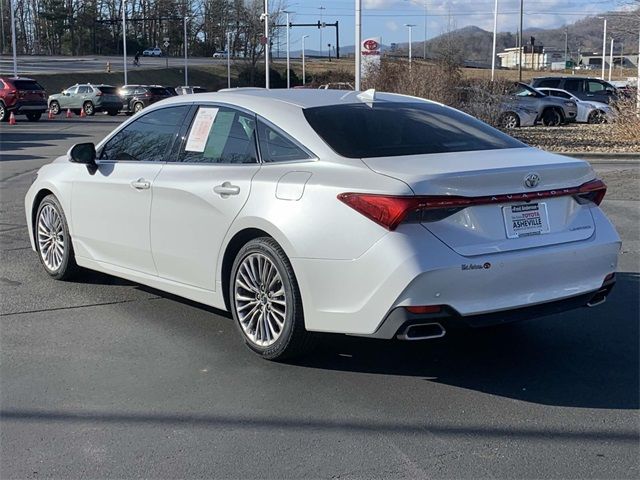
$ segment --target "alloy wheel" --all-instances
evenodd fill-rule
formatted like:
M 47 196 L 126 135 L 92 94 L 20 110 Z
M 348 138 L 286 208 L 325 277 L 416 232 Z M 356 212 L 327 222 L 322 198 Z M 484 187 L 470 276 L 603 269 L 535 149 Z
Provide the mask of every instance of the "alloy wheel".
M 63 262 L 66 246 L 62 219 L 60 214 L 53 205 L 47 204 L 41 209 L 38 220 L 37 229 L 37 235 L 39 250 L 43 262 L 48 269 L 53 272 L 58 270 Z
M 287 313 L 287 300 L 284 287 L 280 273 L 272 260 L 263 254 L 253 253 L 244 258 L 238 269 L 234 282 L 234 301 L 239 323 L 246 337 L 254 344 L 261 347 L 269 346 L 276 342 L 283 330 Z

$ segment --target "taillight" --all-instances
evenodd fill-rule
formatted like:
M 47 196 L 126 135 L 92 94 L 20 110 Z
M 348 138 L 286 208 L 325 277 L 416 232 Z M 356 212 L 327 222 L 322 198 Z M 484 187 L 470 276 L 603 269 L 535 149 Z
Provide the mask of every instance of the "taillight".
M 9 91 L 8 91 L 6 95 L 9 96 L 15 96 L 17 94 L 17 90 L 11 90 Z
M 102 91 L 98 91 L 95 95 L 96 96 L 102 96 L 103 94 L 103 92 Z
M 593 180 L 593 181 L 586 183 L 579 187 L 578 193 L 576 197 L 580 200 L 580 199 L 589 201 L 595 203 L 596 205 L 600 205 L 604 198 L 607 190 L 607 186 L 603 181 L 599 180 Z
M 581 203 L 589 201 L 599 205 L 603 199 L 606 192 L 606 185 L 600 180 L 594 180 L 577 187 L 563 188 L 544 191 L 476 197 L 448 196 L 396 196 L 362 193 L 340 193 L 337 198 L 344 203 L 368 218 L 391 231 L 395 230 L 403 221 L 426 222 L 439 221 L 465 208 L 471 206 L 520 202 L 529 202 L 552 197 L 573 196 Z
M 429 305 L 427 306 L 410 306 L 404 307 L 408 312 L 414 314 L 433 314 L 442 312 L 442 307 L 439 305 Z

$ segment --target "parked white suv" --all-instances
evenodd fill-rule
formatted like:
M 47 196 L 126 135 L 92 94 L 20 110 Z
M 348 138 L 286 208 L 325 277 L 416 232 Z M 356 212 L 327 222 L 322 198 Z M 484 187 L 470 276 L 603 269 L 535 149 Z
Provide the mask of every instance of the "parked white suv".
M 162 56 L 162 50 L 158 47 L 154 47 L 156 48 L 144 50 L 143 52 L 143 56 Z

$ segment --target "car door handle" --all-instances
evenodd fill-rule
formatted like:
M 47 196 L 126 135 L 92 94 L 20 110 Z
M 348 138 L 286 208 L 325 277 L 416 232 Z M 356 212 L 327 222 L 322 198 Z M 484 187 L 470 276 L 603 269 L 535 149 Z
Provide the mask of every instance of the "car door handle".
M 131 186 L 136 189 L 139 190 L 145 190 L 150 188 L 151 184 L 152 183 L 142 178 L 138 178 L 140 179 L 131 182 Z
M 223 198 L 233 195 L 238 195 L 240 192 L 240 187 L 233 185 L 229 182 L 225 182 L 222 184 L 214 187 L 213 190 L 216 194 L 220 195 Z

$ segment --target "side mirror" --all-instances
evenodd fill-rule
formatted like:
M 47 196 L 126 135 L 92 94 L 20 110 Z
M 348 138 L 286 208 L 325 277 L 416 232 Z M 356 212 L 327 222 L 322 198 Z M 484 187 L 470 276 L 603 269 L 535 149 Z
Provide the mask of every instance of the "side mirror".
M 68 155 L 71 162 L 84 164 L 92 167 L 96 167 L 96 154 L 95 145 L 92 143 L 81 143 L 73 146 L 69 151 Z

